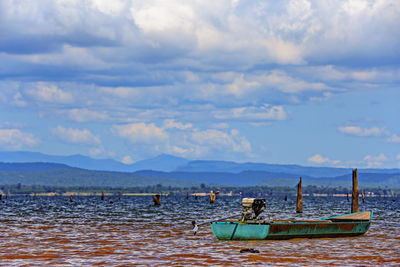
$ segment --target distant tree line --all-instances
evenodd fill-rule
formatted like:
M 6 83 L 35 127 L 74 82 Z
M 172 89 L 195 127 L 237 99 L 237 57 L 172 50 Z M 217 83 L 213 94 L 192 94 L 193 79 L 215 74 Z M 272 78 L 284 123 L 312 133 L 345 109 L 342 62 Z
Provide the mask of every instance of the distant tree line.
M 116 193 L 157 193 L 183 195 L 203 192 L 207 193 L 211 191 L 219 191 L 222 193 L 228 193 L 232 192 L 233 195 L 241 195 L 247 197 L 283 196 L 294 196 L 297 194 L 296 187 L 282 186 L 273 187 L 269 186 L 249 186 L 243 187 L 221 186 L 217 186 L 202 184 L 200 186 L 184 187 L 166 186 L 159 184 L 146 186 L 130 187 L 118 187 L 96 186 L 55 186 L 33 185 L 23 185 L 19 183 L 12 185 L 0 185 L 0 190 L 5 194 L 20 194 L 43 193 L 53 193 L 62 194 L 67 192 L 90 193 L 97 193 L 101 192 L 118 194 Z M 303 194 L 325 194 L 329 195 L 340 194 L 351 194 L 351 189 L 342 187 L 321 187 L 309 185 L 303 187 Z M 360 194 L 363 190 L 365 194 L 386 195 L 400 195 L 400 189 L 392 188 L 379 188 L 360 188 Z

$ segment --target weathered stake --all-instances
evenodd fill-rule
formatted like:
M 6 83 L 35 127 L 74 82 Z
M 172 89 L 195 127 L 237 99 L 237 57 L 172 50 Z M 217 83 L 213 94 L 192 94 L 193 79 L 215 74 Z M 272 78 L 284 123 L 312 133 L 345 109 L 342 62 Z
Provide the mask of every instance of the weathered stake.
M 216 198 L 216 193 L 215 195 L 211 189 L 210 194 L 210 203 L 214 203 L 214 202 Z
M 362 193 L 362 202 L 365 203 L 364 192 L 363 190 Z
M 101 196 L 101 200 L 104 200 L 104 191 L 103 191 Z
M 189 199 L 189 192 L 187 192 L 186 199 Z
M 287 201 L 287 195 L 285 195 L 284 200 Z
M 161 200 L 160 199 L 161 195 L 159 194 L 155 194 L 157 195 L 153 195 L 154 206 L 155 205 L 160 205 L 161 204 Z
M 70 202 L 73 202 L 73 199 L 71 194 L 70 197 Z
M 118 195 L 118 200 L 121 200 L 121 192 L 119 192 Z
M 353 190 L 352 191 L 352 202 L 351 213 L 358 212 L 359 212 L 359 196 L 358 181 L 357 168 L 353 170 L 352 177 Z
M 297 186 L 297 198 L 296 213 L 302 213 L 303 211 L 303 207 L 302 190 L 302 179 L 300 176 L 300 180 Z
M 347 201 L 349 201 L 349 193 L 347 193 Z

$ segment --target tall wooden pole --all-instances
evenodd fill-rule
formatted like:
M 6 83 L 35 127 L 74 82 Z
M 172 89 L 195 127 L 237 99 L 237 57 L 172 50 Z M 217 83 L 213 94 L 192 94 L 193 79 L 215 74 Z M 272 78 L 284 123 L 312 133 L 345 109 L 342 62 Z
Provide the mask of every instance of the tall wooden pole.
M 302 179 L 300 176 L 300 180 L 297 186 L 297 198 L 296 213 L 302 213 L 303 211 L 303 207 L 302 190 Z
M 157 194 L 153 196 L 153 200 L 155 205 L 160 205 L 161 203 L 161 198 L 160 200 L 161 195 L 159 194 Z
M 358 212 L 359 212 L 359 196 L 358 181 L 357 168 L 353 170 L 352 177 L 353 190 L 352 191 L 352 202 L 351 213 Z

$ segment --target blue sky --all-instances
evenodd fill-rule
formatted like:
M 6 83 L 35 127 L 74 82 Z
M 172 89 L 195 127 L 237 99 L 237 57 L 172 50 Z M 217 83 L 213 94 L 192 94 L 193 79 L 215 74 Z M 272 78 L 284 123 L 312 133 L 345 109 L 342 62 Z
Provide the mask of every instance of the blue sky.
M 297 164 L 317 166 L 399 168 L 400 160 L 400 2 L 396 0 L 378 0 L 314 1 L 302 0 L 280 1 L 133 1 L 46 0 L 38 1 L 2 0 L 0 4 L 0 150 L 25 150 L 57 155 L 83 154 L 96 158 L 112 158 L 128 164 L 163 153 L 194 159 L 209 159 Z

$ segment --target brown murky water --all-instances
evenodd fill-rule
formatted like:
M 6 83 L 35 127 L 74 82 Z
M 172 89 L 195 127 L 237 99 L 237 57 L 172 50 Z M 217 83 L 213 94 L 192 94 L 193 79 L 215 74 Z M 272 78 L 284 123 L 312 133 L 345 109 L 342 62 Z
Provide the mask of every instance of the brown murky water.
M 337 265 L 344 266 L 377 265 L 400 266 L 400 199 L 367 199 L 366 203 L 361 205 L 360 210 L 374 210 L 373 224 L 364 236 L 349 238 L 321 239 L 297 239 L 282 241 L 219 241 L 212 235 L 209 225 L 201 226 L 198 235 L 194 236 L 191 231 L 191 221 L 205 222 L 212 219 L 226 217 L 241 211 L 240 198 L 228 197 L 218 199 L 215 204 L 210 204 L 205 198 L 196 200 L 183 197 L 175 197 L 163 198 L 161 207 L 153 207 L 151 197 L 126 197 L 111 204 L 96 197 L 75 197 L 73 203 L 69 203 L 69 199 L 61 197 L 38 197 L 34 199 L 26 197 L 11 197 L 0 205 L 0 266 L 22 266 L 65 265 L 69 266 L 90 265 L 124 266 L 135 265 L 159 266 L 163 265 L 186 266 L 190 264 L 195 266 L 210 265 L 240 266 L 255 265 L 318 265 Z M 276 218 L 320 218 L 348 212 L 351 204 L 344 198 L 322 197 L 304 199 L 304 212 L 301 216 L 294 213 L 295 205 L 294 199 L 286 200 L 268 197 L 267 201 L 268 209 L 266 217 L 276 214 Z M 254 248 L 261 252 L 256 254 L 240 253 L 242 248 Z

